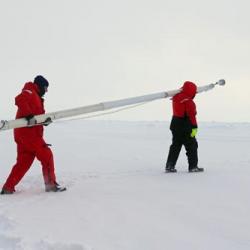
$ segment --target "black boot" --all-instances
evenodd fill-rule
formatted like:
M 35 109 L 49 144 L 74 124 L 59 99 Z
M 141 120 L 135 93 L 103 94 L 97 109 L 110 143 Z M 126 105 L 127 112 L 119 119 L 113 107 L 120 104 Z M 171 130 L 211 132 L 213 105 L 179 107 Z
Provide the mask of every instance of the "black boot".
M 167 163 L 166 165 L 165 172 L 168 173 L 174 173 L 178 171 L 174 168 L 176 167 L 172 165 Z
M 204 168 L 194 167 L 193 168 L 189 168 L 189 172 L 191 173 L 198 172 L 203 172 L 204 170 Z
M 13 194 L 14 192 L 15 191 L 11 191 L 3 188 L 0 194 L 2 195 L 7 194 Z
M 57 183 L 53 184 L 46 184 L 45 187 L 45 191 L 48 192 L 61 192 L 66 191 L 66 187 L 62 187 Z

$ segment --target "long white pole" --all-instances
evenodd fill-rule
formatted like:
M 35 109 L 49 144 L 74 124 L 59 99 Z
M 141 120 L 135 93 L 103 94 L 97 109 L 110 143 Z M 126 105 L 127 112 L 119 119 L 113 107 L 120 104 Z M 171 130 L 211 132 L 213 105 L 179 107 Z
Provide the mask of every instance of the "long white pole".
M 42 124 L 47 118 L 51 118 L 51 120 L 56 120 L 80 115 L 89 113 L 111 109 L 124 106 L 129 105 L 156 100 L 158 99 L 171 97 L 175 95 L 181 91 L 181 89 L 177 89 L 179 90 L 174 90 L 170 91 L 157 93 L 129 98 L 113 101 L 105 102 L 97 104 L 70 109 L 63 110 L 44 114 L 35 116 L 38 124 Z M 23 118 L 18 119 L 6 121 L 2 120 L 0 124 L 0 131 L 28 126 L 27 124 L 27 120 Z M 218 82 L 199 87 L 197 89 L 197 94 L 202 92 L 207 91 L 213 88 L 217 85 L 225 85 L 225 80 L 221 79 Z

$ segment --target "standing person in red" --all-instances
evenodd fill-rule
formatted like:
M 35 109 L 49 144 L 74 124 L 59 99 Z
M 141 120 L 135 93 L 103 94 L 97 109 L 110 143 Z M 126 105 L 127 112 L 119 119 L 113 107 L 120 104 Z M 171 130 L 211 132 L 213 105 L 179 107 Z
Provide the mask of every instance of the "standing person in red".
M 170 129 L 172 133 L 172 143 L 170 147 L 167 161 L 166 166 L 166 172 L 178 172 L 175 168 L 176 163 L 183 144 L 185 148 L 188 160 L 189 172 L 201 172 L 205 169 L 198 167 L 198 144 L 196 139 L 197 129 L 198 128 L 196 118 L 196 106 L 193 100 L 196 94 L 197 87 L 193 82 L 186 81 L 182 87 L 182 91 L 174 96 L 172 100 L 173 114 L 172 120 L 170 125 Z
M 1 194 L 11 194 L 15 192 L 15 187 L 21 180 L 32 164 L 36 157 L 41 163 L 46 192 L 57 192 L 66 190 L 66 188 L 62 188 L 57 184 L 54 169 L 54 165 L 53 154 L 47 143 L 43 140 L 43 125 L 47 125 L 52 122 L 50 118 L 42 125 L 31 126 L 37 123 L 34 115 L 45 114 L 43 97 L 48 89 L 49 83 L 43 76 L 39 75 L 35 77 L 34 82 L 27 82 L 19 95 L 15 99 L 15 103 L 18 108 L 16 118 L 25 118 L 28 122 L 29 127 L 26 127 L 14 129 L 14 138 L 17 145 L 17 161 L 13 168 L 2 189 Z

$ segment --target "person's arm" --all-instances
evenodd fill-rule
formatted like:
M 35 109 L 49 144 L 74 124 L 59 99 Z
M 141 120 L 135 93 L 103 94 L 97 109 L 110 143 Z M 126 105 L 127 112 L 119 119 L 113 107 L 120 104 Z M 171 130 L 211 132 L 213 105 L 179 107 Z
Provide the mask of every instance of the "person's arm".
M 196 128 L 198 127 L 196 117 L 197 112 L 196 111 L 196 106 L 194 102 L 192 101 L 188 101 L 186 104 L 186 112 L 189 118 L 190 122 L 192 126 L 192 128 Z
M 187 114 L 189 118 L 192 128 L 190 135 L 190 137 L 195 138 L 197 134 L 198 130 L 198 127 L 196 117 L 196 106 L 194 102 L 193 101 L 189 101 L 188 103 L 187 101 Z
M 29 126 L 30 125 L 35 125 L 37 122 L 32 111 L 30 104 L 30 98 L 29 93 L 22 93 L 16 97 L 15 102 L 15 103 L 18 107 L 19 111 L 19 115 L 27 120 Z
M 27 93 L 22 93 L 16 97 L 15 100 L 15 104 L 18 108 L 19 114 L 23 117 L 25 117 L 33 114 L 32 111 L 30 104 L 30 98 L 29 93 L 25 94 Z

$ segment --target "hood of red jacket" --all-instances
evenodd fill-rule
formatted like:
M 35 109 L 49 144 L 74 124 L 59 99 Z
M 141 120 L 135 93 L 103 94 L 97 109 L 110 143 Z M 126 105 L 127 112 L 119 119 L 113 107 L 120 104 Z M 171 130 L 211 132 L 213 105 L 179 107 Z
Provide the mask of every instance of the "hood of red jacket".
M 195 96 L 197 91 L 197 87 L 195 83 L 189 81 L 185 81 L 182 88 L 182 93 L 183 93 L 189 97 L 192 98 L 196 97 Z
M 25 83 L 25 84 L 22 90 L 25 91 L 23 90 L 36 91 L 34 92 L 39 93 L 39 89 L 37 85 L 32 82 L 29 82 Z

